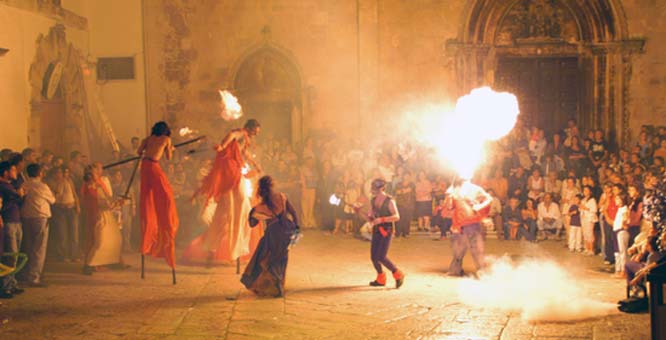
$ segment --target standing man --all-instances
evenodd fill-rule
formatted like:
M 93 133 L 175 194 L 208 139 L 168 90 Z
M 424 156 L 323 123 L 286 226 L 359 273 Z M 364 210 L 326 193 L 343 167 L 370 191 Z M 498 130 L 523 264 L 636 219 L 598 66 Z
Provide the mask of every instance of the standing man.
M 394 230 L 394 223 L 400 220 L 400 216 L 395 201 L 385 193 L 386 181 L 379 178 L 373 181 L 371 185 L 372 198 L 369 212 L 367 217 L 373 227 L 371 246 L 371 259 L 374 267 L 377 272 L 377 277 L 375 281 L 370 282 L 370 286 L 385 286 L 386 282 L 386 274 L 383 272 L 382 265 L 392 272 L 394 278 L 396 283 L 396 289 L 400 288 L 404 282 L 404 273 L 397 268 L 390 260 L 387 256 Z
M 51 216 L 51 210 L 50 206 L 56 202 L 54 195 L 46 184 L 42 181 L 43 177 L 43 171 L 40 165 L 34 163 L 27 166 L 28 181 L 24 184 L 26 193 L 21 210 L 24 234 L 24 247 L 28 256 L 27 267 L 20 274 L 20 278 L 26 285 L 34 287 L 45 287 L 41 280 L 46 253 L 48 237 L 48 220 Z
M 484 257 L 484 244 L 481 226 L 481 221 L 487 214 L 488 208 L 491 203 L 493 198 L 484 190 L 480 187 L 472 183 L 468 180 L 456 179 L 448 192 L 450 195 L 453 212 L 452 238 L 453 258 L 448 271 L 449 276 L 463 276 L 464 272 L 462 267 L 463 259 L 468 247 L 475 263 L 477 270 L 481 269 L 485 266 Z
M 17 190 L 11 183 L 17 179 L 17 172 L 16 167 L 6 160 L 0 163 L 0 196 L 2 196 L 3 202 L 1 213 L 4 224 L 4 251 L 11 253 L 18 253 L 20 248 L 23 233 L 21 224 L 20 207 L 24 194 L 23 188 Z M 19 288 L 14 275 L 8 275 L 1 279 L 0 298 L 11 298 L 15 294 L 23 293 L 23 289 Z M 9 258 L 2 262 L 12 267 L 16 265 L 16 258 Z
M 145 255 L 151 255 L 155 257 L 165 258 L 171 268 L 175 268 L 175 237 L 179 223 L 173 191 L 166 176 L 159 165 L 160 160 L 164 155 L 167 160 L 171 160 L 174 149 L 170 136 L 171 132 L 167 124 L 161 121 L 153 126 L 150 136 L 143 140 L 137 151 L 141 158 L 140 215 L 142 236 L 141 247 L 141 253 Z

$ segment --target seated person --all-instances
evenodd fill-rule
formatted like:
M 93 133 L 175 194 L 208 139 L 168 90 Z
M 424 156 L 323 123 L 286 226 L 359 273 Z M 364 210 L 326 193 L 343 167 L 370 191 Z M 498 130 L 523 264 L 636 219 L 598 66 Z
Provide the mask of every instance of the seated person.
M 547 239 L 547 235 L 549 232 L 559 237 L 563 226 L 561 212 L 558 204 L 554 202 L 550 193 L 546 193 L 543 198 L 543 202 L 538 205 L 537 225 L 539 233 L 541 233 L 543 239 Z
M 509 199 L 509 203 L 504 209 L 502 219 L 503 217 L 504 224 L 503 228 L 505 240 L 516 239 L 519 227 L 523 224 L 523 220 L 521 212 L 519 208 L 519 201 L 517 197 L 513 196 Z

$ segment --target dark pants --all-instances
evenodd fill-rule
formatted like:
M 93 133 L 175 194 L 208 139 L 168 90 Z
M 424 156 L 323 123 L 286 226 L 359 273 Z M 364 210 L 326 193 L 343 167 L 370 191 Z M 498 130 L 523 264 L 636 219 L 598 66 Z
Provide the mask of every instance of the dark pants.
M 525 223 L 518 228 L 517 237 L 518 241 L 519 240 L 524 237 L 526 240 L 531 241 L 536 241 L 537 229 L 537 225 L 535 220 L 526 220 Z
M 478 270 L 484 267 L 484 243 L 481 230 L 481 225 L 477 223 L 466 225 L 461 227 L 461 233 L 455 233 L 451 236 L 453 252 L 453 258 L 449 268 L 448 273 L 451 275 L 461 276 L 463 274 L 462 263 L 468 247 Z
M 396 237 L 403 236 L 408 236 L 410 233 L 410 225 L 413 218 L 414 210 L 413 206 L 409 207 L 398 204 L 397 208 L 400 213 L 400 220 L 395 223 L 396 227 Z
M 638 226 L 629 226 L 627 230 L 629 234 L 629 239 L 628 248 L 632 246 L 636 237 L 640 232 L 640 230 L 641 228 L 639 224 Z
M 444 218 L 440 215 L 435 215 L 431 217 L 431 225 L 433 226 L 437 226 L 440 230 L 440 237 L 442 237 L 446 236 L 446 233 L 450 231 L 452 224 L 452 219 L 450 218 Z
M 379 226 L 373 227 L 373 233 L 371 243 L 371 259 L 374 267 L 378 274 L 383 273 L 382 265 L 392 272 L 398 271 L 396 267 L 388 258 L 387 255 L 390 245 L 393 231 L 391 227 L 383 227 L 387 235 L 383 236 L 379 230 Z
M 54 236 L 53 241 L 54 255 L 60 259 L 77 259 L 79 256 L 79 218 L 75 208 L 69 208 L 61 206 L 54 206 L 52 210 L 53 215 L 50 224 L 51 232 Z
M 602 221 L 600 221 L 600 224 L 603 229 L 604 233 L 604 247 L 603 252 L 604 256 L 604 260 L 614 264 L 615 258 L 614 254 L 617 247 L 617 242 L 614 233 L 612 224 L 607 223 L 602 217 Z
M 645 267 L 645 264 L 636 261 L 630 260 L 625 265 L 625 270 L 627 286 L 635 277 L 635 274 L 644 267 Z
M 19 278 L 23 281 L 27 281 L 33 283 L 40 283 L 46 255 L 48 239 L 48 231 L 49 227 L 47 218 L 25 218 L 23 222 L 24 241 L 23 245 L 24 251 L 28 257 L 27 267 L 19 274 Z

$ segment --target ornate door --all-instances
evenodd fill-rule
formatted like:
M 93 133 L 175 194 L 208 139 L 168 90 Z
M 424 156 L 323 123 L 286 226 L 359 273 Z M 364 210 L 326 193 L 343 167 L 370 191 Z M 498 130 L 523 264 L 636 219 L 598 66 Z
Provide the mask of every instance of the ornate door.
M 496 87 L 501 90 L 512 92 L 518 97 L 522 117 L 528 125 L 535 125 L 545 129 L 547 133 L 551 134 L 564 128 L 568 119 L 572 118 L 579 119 L 579 94 L 582 87 L 577 57 L 559 57 L 537 58 L 515 57 L 503 57 L 498 60 Z

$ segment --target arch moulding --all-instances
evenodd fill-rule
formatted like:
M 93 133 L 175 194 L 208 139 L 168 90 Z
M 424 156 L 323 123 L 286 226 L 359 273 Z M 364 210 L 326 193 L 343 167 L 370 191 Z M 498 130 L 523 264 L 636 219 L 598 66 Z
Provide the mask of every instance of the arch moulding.
M 456 78 L 462 95 L 477 86 L 494 86 L 498 59 L 505 56 L 530 57 L 576 57 L 583 80 L 579 96 L 578 119 L 583 128 L 601 128 L 608 132 L 612 141 L 625 145 L 630 140 L 629 121 L 630 82 L 632 74 L 632 58 L 644 51 L 645 40 L 629 36 L 625 13 L 619 0 L 470 0 L 466 5 L 457 38 L 446 42 L 446 54 L 454 60 Z

